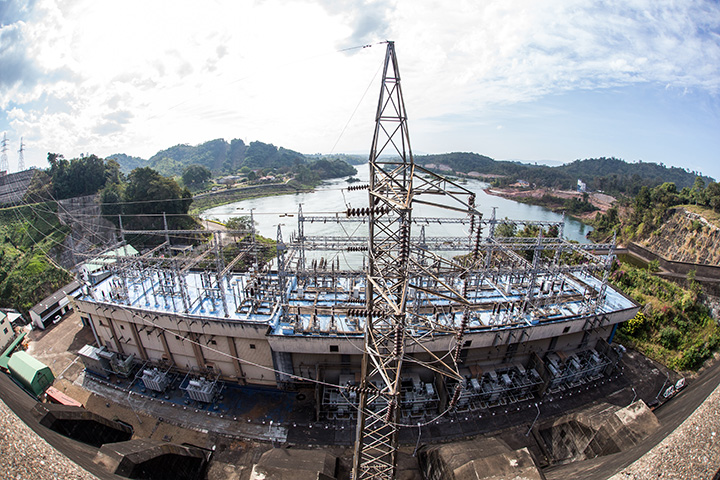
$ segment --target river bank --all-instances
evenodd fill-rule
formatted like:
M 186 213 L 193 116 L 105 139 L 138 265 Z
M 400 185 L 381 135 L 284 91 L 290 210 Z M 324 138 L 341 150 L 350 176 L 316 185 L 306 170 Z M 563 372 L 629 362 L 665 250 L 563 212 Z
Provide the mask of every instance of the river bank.
M 491 187 L 484 189 L 486 194 L 504 198 L 519 202 L 543 207 L 551 210 L 557 213 L 567 212 L 566 200 L 575 200 L 582 201 L 584 194 L 576 191 L 560 190 L 548 188 L 521 189 L 511 188 L 501 188 Z M 596 210 L 580 213 L 567 213 L 571 216 L 584 223 L 589 224 L 599 212 L 605 214 L 617 200 L 613 197 L 603 193 L 593 192 L 588 194 L 587 200 Z
M 228 189 L 221 190 L 200 195 L 194 196 L 192 205 L 190 211 L 191 214 L 197 215 L 209 209 L 245 200 L 272 196 L 311 192 L 314 190 L 315 186 L 303 185 L 293 181 L 285 183 L 257 185 Z

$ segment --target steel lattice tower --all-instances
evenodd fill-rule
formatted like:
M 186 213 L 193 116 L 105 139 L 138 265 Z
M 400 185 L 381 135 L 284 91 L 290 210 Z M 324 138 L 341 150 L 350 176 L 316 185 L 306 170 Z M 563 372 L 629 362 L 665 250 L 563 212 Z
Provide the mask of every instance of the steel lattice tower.
M 460 380 L 456 364 L 463 334 L 434 324 L 432 319 L 405 311 L 409 292 L 421 290 L 430 297 L 435 293 L 417 278 L 437 277 L 441 269 L 459 271 L 459 266 L 443 258 L 433 258 L 436 268 L 431 272 L 423 259 L 431 253 L 411 245 L 412 206 L 414 202 L 462 211 L 472 215 L 473 224 L 478 213 L 474 208 L 474 194 L 464 188 L 414 165 L 394 43 L 388 41 L 370 156 L 369 208 L 365 210 L 369 217 L 369 228 L 364 350 L 359 391 L 359 408 L 353 466 L 353 479 L 394 479 L 397 458 L 402 366 L 405 360 L 412 360 L 413 352 L 421 351 L 425 356 L 422 363 L 435 372 Z M 430 354 L 421 344 L 434 334 L 447 334 L 449 349 L 457 350 L 447 361 Z M 421 194 L 449 195 L 461 203 L 462 209 L 416 199 Z M 453 298 L 463 303 L 468 303 L 459 292 L 453 292 Z
M 8 143 L 6 132 L 5 132 L 1 143 L 0 152 L 0 171 L 8 172 L 9 168 L 7 154 L 7 141 Z
M 25 169 L 24 154 L 24 148 L 23 137 L 21 137 L 20 147 L 18 151 L 19 156 L 18 157 L 18 171 L 24 171 Z

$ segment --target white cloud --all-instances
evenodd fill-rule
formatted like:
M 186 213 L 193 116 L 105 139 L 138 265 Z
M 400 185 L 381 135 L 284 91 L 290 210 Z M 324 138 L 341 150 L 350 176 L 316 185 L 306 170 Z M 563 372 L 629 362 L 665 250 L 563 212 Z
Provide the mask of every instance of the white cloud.
M 41 0 L 29 6 L 30 14 L 1 28 L 0 37 L 13 40 L 0 49 L 0 59 L 13 68 L 0 79 L 0 106 L 17 137 L 24 135 L 29 146 L 41 160 L 49 150 L 73 156 L 85 151 L 106 155 L 118 151 L 147 157 L 175 143 L 197 143 L 217 137 L 257 139 L 308 152 L 330 151 L 381 63 L 384 54 L 382 45 L 333 54 L 336 50 L 391 39 L 396 39 L 406 101 L 412 121 L 426 131 L 451 114 L 492 127 L 497 121 L 476 118 L 494 107 L 537 99 L 545 95 L 580 89 L 603 89 L 634 84 L 666 84 L 672 89 L 697 89 L 717 94 L 720 90 L 720 9 L 714 2 L 617 0 L 600 3 L 589 0 L 539 2 L 531 0 L 477 1 L 346 1 L 171 2 L 124 1 L 114 2 Z M 335 151 L 363 151 L 369 144 L 379 78 L 374 81 Z

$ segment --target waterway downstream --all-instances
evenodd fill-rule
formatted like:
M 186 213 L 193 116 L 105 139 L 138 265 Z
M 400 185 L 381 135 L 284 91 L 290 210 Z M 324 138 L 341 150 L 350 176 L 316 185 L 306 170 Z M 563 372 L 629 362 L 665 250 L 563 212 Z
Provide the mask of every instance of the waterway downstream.
M 344 217 L 347 208 L 362 208 L 368 206 L 368 195 L 366 190 L 347 191 L 348 184 L 344 178 L 325 182 L 312 192 L 274 196 L 245 200 L 208 209 L 200 215 L 202 219 L 218 220 L 222 222 L 232 217 L 249 216 L 251 211 L 259 233 L 266 237 L 275 239 L 279 224 L 285 241 L 298 229 L 297 220 L 298 205 L 302 205 L 304 215 L 337 215 Z M 493 207 L 496 207 L 496 218 L 500 219 L 558 221 L 562 221 L 562 215 L 542 207 L 520 203 L 507 199 L 486 194 L 484 190 L 489 184 L 475 180 L 469 179 L 462 185 L 476 194 L 476 204 L 485 219 L 491 218 Z M 340 225 L 334 222 L 325 224 L 305 223 L 305 235 L 367 236 L 367 224 L 351 223 Z M 564 237 L 571 240 L 586 242 L 586 236 L 592 228 L 567 216 L 564 221 Z M 426 236 L 462 236 L 468 234 L 467 228 L 460 225 L 427 225 Z M 413 217 L 455 217 L 464 215 L 454 211 L 421 205 L 413 210 Z M 369 172 L 367 164 L 355 167 L 359 170 L 357 176 L 362 182 L 353 185 L 367 184 Z M 420 234 L 419 228 L 413 226 L 413 236 Z M 436 196 L 431 201 L 439 201 Z

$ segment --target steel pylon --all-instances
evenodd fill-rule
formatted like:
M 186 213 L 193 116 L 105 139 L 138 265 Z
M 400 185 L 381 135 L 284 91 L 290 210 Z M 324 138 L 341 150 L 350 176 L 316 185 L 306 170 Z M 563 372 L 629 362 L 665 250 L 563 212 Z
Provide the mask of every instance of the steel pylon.
M 422 352 L 424 365 L 438 373 L 459 380 L 457 361 L 462 336 L 454 329 L 434 324 L 433 319 L 405 311 L 410 290 L 420 291 L 431 297 L 434 291 L 419 279 L 431 277 L 438 281 L 437 272 L 450 270 L 458 271 L 462 268 L 452 261 L 438 257 L 432 258 L 435 270 L 427 268 L 428 251 L 411 243 L 412 208 L 414 202 L 462 211 L 471 215 L 472 224 L 480 225 L 474 205 L 474 193 L 414 164 L 394 42 L 388 40 L 373 138 L 369 159 L 370 177 L 368 189 L 369 207 L 362 212 L 369 217 L 369 223 L 364 350 L 359 390 L 359 408 L 353 466 L 353 479 L 394 479 L 397 459 L 402 367 L 405 360 L 413 360 L 413 352 Z M 420 344 L 436 333 L 447 334 L 449 349 L 457 352 L 449 356 L 450 360 L 437 358 Z M 416 199 L 423 194 L 448 195 L 461 204 L 456 207 Z M 468 303 L 459 292 L 453 292 L 452 297 L 462 303 Z

